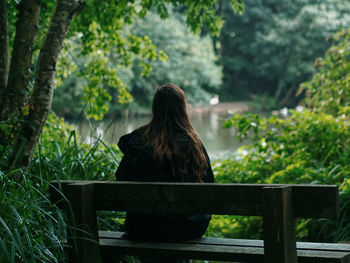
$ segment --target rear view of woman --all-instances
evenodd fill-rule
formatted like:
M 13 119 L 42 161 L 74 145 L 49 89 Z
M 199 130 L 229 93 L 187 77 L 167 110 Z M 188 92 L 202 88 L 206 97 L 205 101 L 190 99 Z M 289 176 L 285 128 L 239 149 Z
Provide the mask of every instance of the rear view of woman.
M 154 97 L 152 106 L 153 118 L 148 124 L 137 129 L 131 133 L 121 137 L 118 145 L 124 155 L 116 172 L 116 180 L 123 181 L 164 182 L 187 182 L 210 183 L 214 181 L 209 158 L 197 134 L 190 123 L 186 109 L 185 94 L 179 87 L 173 84 L 166 84 L 157 89 Z M 128 212 L 126 218 L 125 225 L 127 238 L 131 240 L 150 241 L 167 241 L 186 240 L 199 238 L 206 232 L 211 216 L 200 214 L 187 215 L 183 214 L 158 214 L 134 213 Z

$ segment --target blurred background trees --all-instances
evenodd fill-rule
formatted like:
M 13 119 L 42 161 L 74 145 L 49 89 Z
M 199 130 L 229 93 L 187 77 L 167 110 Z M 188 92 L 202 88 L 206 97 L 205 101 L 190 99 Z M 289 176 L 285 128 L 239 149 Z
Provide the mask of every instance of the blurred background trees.
M 209 34 L 202 36 L 193 33 L 185 24 L 185 15 L 181 13 L 169 8 L 169 17 L 162 20 L 156 11 L 151 11 L 143 18 L 135 19 L 131 25 L 123 29 L 123 35 L 131 34 L 140 38 L 146 37 L 150 39 L 162 56 L 162 60 L 151 60 L 148 66 L 153 69 L 146 73 L 143 72 L 145 64 L 136 57 L 129 67 L 120 67 L 116 52 L 109 55 L 110 67 L 116 69 L 117 74 L 125 85 L 133 97 L 135 102 L 128 105 L 132 112 L 149 112 L 155 88 L 165 83 L 171 82 L 175 83 L 185 90 L 188 102 L 192 104 L 200 104 L 204 102 L 208 102 L 214 93 L 218 93 L 221 85 L 222 75 L 222 70 L 213 48 L 213 43 Z M 69 117 L 78 116 L 84 107 L 81 103 L 84 93 L 83 87 L 86 75 L 76 71 L 66 75 L 62 84 L 56 89 L 55 96 L 53 103 L 53 110 L 58 114 Z M 117 113 L 122 111 L 124 107 L 118 103 L 118 90 L 112 89 L 108 89 L 112 99 L 107 103 L 112 112 Z M 77 67 L 82 68 L 86 59 L 83 57 L 78 58 L 78 52 L 72 55 L 71 59 L 77 61 Z M 77 46 L 76 41 L 71 44 Z
M 110 54 L 110 67 L 116 69 L 117 74 L 135 101 L 127 106 L 133 112 L 144 112 L 149 109 L 153 91 L 157 85 L 167 82 L 175 82 L 185 90 L 189 102 L 194 105 L 206 104 L 215 94 L 219 94 L 220 101 L 253 101 L 265 110 L 287 106 L 295 106 L 303 98 L 304 94 L 296 96 L 299 85 L 312 76 L 315 59 L 323 55 L 332 43 L 327 40 L 329 35 L 350 25 L 350 2 L 343 0 L 328 1 L 314 0 L 282 0 L 246 0 L 245 5 L 245 12 L 241 14 L 234 13 L 231 4 L 227 1 L 219 1 L 216 5 L 216 14 L 221 15 L 225 21 L 220 35 L 210 34 L 207 26 L 203 26 L 201 35 L 195 34 L 185 26 L 186 15 L 183 7 L 167 8 L 168 18 L 161 21 L 156 9 L 151 10 L 147 16 L 135 19 L 131 25 L 118 34 L 124 35 L 131 33 L 139 38 L 148 37 L 163 55 L 161 60 L 151 60 L 145 70 L 144 63 L 140 63 L 140 59 L 135 59 L 128 68 L 122 68 L 117 55 Z M 71 72 L 65 76 L 64 81 L 56 90 L 53 109 L 61 115 L 72 117 L 83 110 L 87 100 L 82 105 L 79 101 L 86 93 L 82 87 L 87 75 L 83 73 Z M 113 113 L 120 113 L 126 108 L 118 103 L 118 91 L 112 89 L 107 104 Z M 87 58 L 81 57 L 77 58 L 79 52 L 71 54 L 73 59 L 83 65 Z M 64 100 L 65 104 L 60 103 Z
M 250 99 L 263 100 L 265 96 L 270 96 L 275 100 L 271 104 L 279 107 L 286 106 L 295 106 L 302 96 L 298 98 L 295 96 L 300 83 L 307 80 L 312 76 L 314 60 L 323 55 L 331 43 L 326 39 L 329 35 L 350 25 L 350 2 L 342 0 L 328 1 L 310 0 L 247 0 L 244 14 L 241 16 L 233 14 L 226 2 L 221 3 L 219 10 L 223 15 L 225 22 L 220 38 L 215 40 L 221 63 L 223 67 L 223 83 L 220 93 L 220 99 L 225 100 Z

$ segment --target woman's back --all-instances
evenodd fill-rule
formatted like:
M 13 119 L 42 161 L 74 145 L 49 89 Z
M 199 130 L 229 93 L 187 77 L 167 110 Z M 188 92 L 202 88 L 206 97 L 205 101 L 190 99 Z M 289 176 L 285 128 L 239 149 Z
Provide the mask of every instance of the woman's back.
M 138 213 L 127 213 L 125 225 L 128 239 L 137 240 L 188 240 L 201 237 L 205 232 L 211 217 L 208 215 L 173 215 Z M 197 178 L 190 169 L 185 174 L 172 174 L 172 170 L 165 167 L 161 167 L 155 158 L 152 149 L 142 144 L 142 142 L 139 129 L 120 138 L 119 148 L 124 152 L 124 156 L 116 173 L 116 179 L 120 181 L 133 181 L 156 182 L 196 182 Z M 210 183 L 214 181 L 208 157 L 208 169 L 203 177 L 203 182 Z M 179 140 L 179 147 L 185 148 L 187 142 Z
M 120 138 L 118 145 L 124 155 L 116 172 L 116 180 L 155 182 L 195 182 L 212 183 L 214 180 L 208 155 L 197 134 L 190 124 L 186 110 L 186 106 L 184 92 L 174 84 L 166 84 L 157 90 L 154 98 L 152 107 L 153 117 L 150 123 Z M 136 240 L 187 240 L 201 237 L 205 232 L 210 220 L 210 215 L 188 215 L 133 213 L 127 213 L 125 225 L 128 238 Z

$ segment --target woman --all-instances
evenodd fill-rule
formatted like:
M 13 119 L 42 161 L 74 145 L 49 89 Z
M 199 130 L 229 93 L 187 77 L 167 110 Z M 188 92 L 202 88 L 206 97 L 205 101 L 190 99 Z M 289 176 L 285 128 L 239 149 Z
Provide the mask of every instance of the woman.
M 116 172 L 116 179 L 122 181 L 169 182 L 189 182 L 210 183 L 214 181 L 209 158 L 205 149 L 190 122 L 186 111 L 185 94 L 179 87 L 173 84 L 166 84 L 157 89 L 154 97 L 152 106 L 153 118 L 148 124 L 137 129 L 131 133 L 121 137 L 118 145 L 124 155 Z M 127 238 L 132 240 L 155 241 L 167 241 L 186 240 L 200 238 L 205 232 L 210 220 L 211 215 L 158 214 L 136 213 L 127 213 L 125 224 Z

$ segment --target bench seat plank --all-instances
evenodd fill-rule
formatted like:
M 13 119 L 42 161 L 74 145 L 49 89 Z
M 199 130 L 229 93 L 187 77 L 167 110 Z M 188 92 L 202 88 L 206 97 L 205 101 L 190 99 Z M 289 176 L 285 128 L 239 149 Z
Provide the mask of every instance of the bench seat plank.
M 193 244 L 183 243 L 153 242 L 134 242 L 126 240 L 114 239 L 100 239 L 101 253 L 111 255 L 118 253 L 129 255 L 154 256 L 166 258 L 166 259 L 175 258 L 201 259 L 214 260 L 224 260 L 229 261 L 229 260 L 253 262 L 264 262 L 263 258 L 264 252 L 263 248 L 251 247 L 218 246 L 212 245 Z
M 194 240 L 178 242 L 134 242 L 122 239 L 123 232 L 99 231 L 100 242 L 102 253 L 106 254 L 120 252 L 118 253 L 133 255 L 156 255 L 161 257 L 174 258 L 179 257 L 197 259 L 224 260 L 230 261 L 234 260 L 239 261 L 264 262 L 264 257 L 263 240 L 235 239 L 211 238 L 203 238 Z M 328 263 L 338 262 L 339 263 L 350 263 L 350 244 L 315 243 L 311 242 L 297 242 L 297 246 L 298 262 L 303 263 L 319 262 Z

